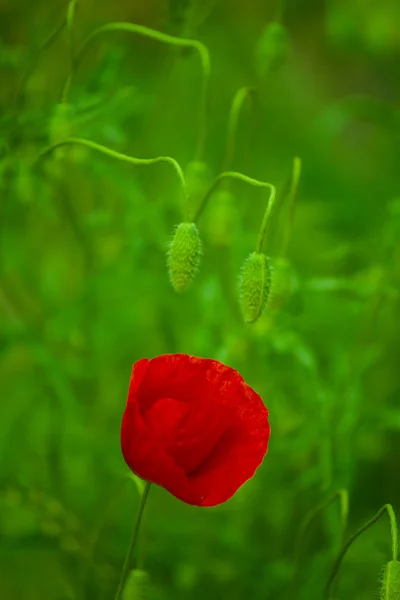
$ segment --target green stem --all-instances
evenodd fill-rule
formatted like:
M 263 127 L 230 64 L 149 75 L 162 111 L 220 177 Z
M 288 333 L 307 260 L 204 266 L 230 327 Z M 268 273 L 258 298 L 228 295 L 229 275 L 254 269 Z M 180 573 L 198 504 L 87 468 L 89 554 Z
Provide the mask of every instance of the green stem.
M 91 149 L 111 157 L 122 162 L 126 162 L 135 165 L 151 165 L 162 162 L 170 164 L 175 170 L 180 182 L 185 203 L 186 211 L 188 202 L 187 203 L 186 185 L 182 169 L 177 161 L 170 157 L 164 157 L 164 156 L 148 159 L 132 157 L 115 151 L 105 146 L 86 139 L 71 137 L 48 146 L 40 152 L 35 161 L 36 163 L 49 154 L 58 148 L 65 145 L 80 145 Z
M 261 252 L 264 239 L 273 205 L 275 200 L 276 192 L 275 186 L 269 183 L 263 182 L 234 171 L 228 171 L 222 173 L 218 176 L 216 178 L 209 188 L 202 201 L 192 222 L 196 222 L 203 212 L 210 198 L 221 181 L 226 178 L 231 178 L 239 180 L 256 187 L 266 188 L 270 190 L 267 207 L 264 216 L 257 243 L 257 252 Z
M 202 67 L 202 84 L 199 115 L 199 132 L 197 146 L 197 160 L 201 159 L 204 149 L 206 133 L 207 96 L 210 73 L 210 59 L 208 49 L 200 42 L 196 40 L 186 39 L 175 37 L 140 25 L 122 22 L 110 23 L 100 27 L 89 34 L 75 54 L 73 62 L 73 68 L 64 85 L 61 96 L 61 102 L 67 102 L 68 95 L 72 80 L 79 65 L 91 41 L 99 35 L 109 32 L 116 32 L 120 31 L 137 34 L 154 39 L 160 42 L 179 47 L 186 47 L 193 48 L 198 52 Z
M 292 230 L 293 226 L 295 207 L 295 202 L 297 193 L 298 185 L 301 173 L 301 159 L 298 157 L 294 157 L 293 164 L 292 173 L 290 186 L 287 198 L 288 198 L 288 207 L 289 213 L 284 232 L 283 241 L 280 256 L 281 258 L 285 258 L 287 251 Z
M 147 482 L 142 495 L 130 544 L 127 552 L 122 570 L 118 587 L 114 600 L 121 600 L 123 596 L 124 587 L 131 567 L 132 557 L 138 540 L 141 523 L 145 507 L 151 484 Z
M 74 66 L 74 48 L 73 27 L 73 23 L 76 11 L 77 0 L 70 0 L 67 11 L 66 20 L 66 24 L 68 39 L 69 49 L 70 71 L 72 73 Z
M 235 151 L 238 122 L 244 102 L 248 98 L 252 100 L 256 92 L 256 88 L 246 86 L 239 89 L 234 96 L 230 110 L 228 126 L 226 153 L 223 166 L 223 171 L 228 171 L 231 167 Z
M 344 545 L 335 561 L 325 588 L 325 598 L 329 599 L 332 585 L 339 570 L 343 559 L 347 551 L 355 540 L 365 531 L 379 520 L 380 517 L 387 511 L 390 521 L 392 544 L 392 561 L 398 561 L 398 534 L 396 518 L 392 506 L 389 504 L 385 504 L 372 519 L 354 533 Z
M 301 557 L 304 549 L 304 536 L 306 531 L 310 524 L 317 515 L 319 513 L 329 506 L 338 498 L 340 506 L 340 520 L 341 524 L 340 547 L 343 545 L 345 532 L 347 524 L 348 510 L 348 493 L 346 489 L 340 489 L 327 499 L 319 504 L 306 515 L 300 525 L 295 546 L 295 556 L 294 563 L 295 563 L 293 579 L 293 588 L 297 590 L 298 576 L 299 578 Z

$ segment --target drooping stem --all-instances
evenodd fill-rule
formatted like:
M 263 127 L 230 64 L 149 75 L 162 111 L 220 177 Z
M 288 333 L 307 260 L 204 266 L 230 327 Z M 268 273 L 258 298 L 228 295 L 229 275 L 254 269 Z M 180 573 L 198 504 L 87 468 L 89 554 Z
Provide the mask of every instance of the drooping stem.
M 89 34 L 75 54 L 73 62 L 73 68 L 64 84 L 61 96 L 61 102 L 67 102 L 69 91 L 73 78 L 82 59 L 91 41 L 98 36 L 104 33 L 113 32 L 126 32 L 141 35 L 158 41 L 164 43 L 178 47 L 187 47 L 195 49 L 198 52 L 202 68 L 202 82 L 199 115 L 199 128 L 196 157 L 198 161 L 202 157 L 204 149 L 206 133 L 207 102 L 208 86 L 210 74 L 210 59 L 208 49 L 200 42 L 195 40 L 180 38 L 162 33 L 144 26 L 130 23 L 120 22 L 110 23 L 100 27 Z
M 264 216 L 257 243 L 257 252 L 261 252 L 262 247 L 269 219 L 276 194 L 275 186 L 269 183 L 263 182 L 234 171 L 228 171 L 222 173 L 216 177 L 204 197 L 192 222 L 196 222 L 203 212 L 210 198 L 222 180 L 229 178 L 237 179 L 252 186 L 266 188 L 270 190 L 267 207 Z
M 392 548 L 392 561 L 398 561 L 398 532 L 395 514 L 391 505 L 387 504 L 380 509 L 376 515 L 363 526 L 355 532 L 343 546 L 334 563 L 325 588 L 325 598 L 329 599 L 332 585 L 337 575 L 344 557 L 347 551 L 356 539 L 364 532 L 379 520 L 379 519 L 386 511 L 389 517 L 391 530 Z
M 267 231 L 272 210 L 275 200 L 276 192 L 275 187 L 270 184 L 266 184 L 270 189 L 270 193 L 266 210 L 264 214 L 263 220 L 261 226 L 257 242 L 256 252 L 261 254 L 262 250 L 265 236 Z
M 293 165 L 290 186 L 287 197 L 288 205 L 288 214 L 285 226 L 282 245 L 280 255 L 281 258 L 285 258 L 287 251 L 293 226 L 296 198 L 298 185 L 301 173 L 301 160 L 299 157 L 295 157 L 293 161 Z
M 42 150 L 36 158 L 35 163 L 51 153 L 58 148 L 65 145 L 80 145 L 99 152 L 117 160 L 135 165 L 151 165 L 162 162 L 170 164 L 174 169 L 179 179 L 183 195 L 185 206 L 186 213 L 188 209 L 188 204 L 186 190 L 186 185 L 183 172 L 178 162 L 173 158 L 166 156 L 157 157 L 148 159 L 131 157 L 131 156 L 120 153 L 100 144 L 94 142 L 83 138 L 79 138 L 71 137 L 48 146 Z
M 327 499 L 319 504 L 308 513 L 303 520 L 300 525 L 295 546 L 294 568 L 293 583 L 293 588 L 297 588 L 298 579 L 300 570 L 300 563 L 304 540 L 305 533 L 311 523 L 317 515 L 333 503 L 337 499 L 339 499 L 340 509 L 340 522 L 341 526 L 340 543 L 340 548 L 343 545 L 345 532 L 347 526 L 348 510 L 348 493 L 346 489 L 340 489 Z
M 119 583 L 115 597 L 115 600 L 122 600 L 124 588 L 131 566 L 133 554 L 136 547 L 139 535 L 140 527 L 145 507 L 151 484 L 147 482 L 141 498 L 135 523 L 129 547 L 125 559 L 121 574 Z
M 256 88 L 246 86 L 239 89 L 234 96 L 231 106 L 229 115 L 227 140 L 226 151 L 223 167 L 223 171 L 227 171 L 231 168 L 236 146 L 236 140 L 238 123 L 244 102 L 248 98 L 252 100 L 256 92 Z

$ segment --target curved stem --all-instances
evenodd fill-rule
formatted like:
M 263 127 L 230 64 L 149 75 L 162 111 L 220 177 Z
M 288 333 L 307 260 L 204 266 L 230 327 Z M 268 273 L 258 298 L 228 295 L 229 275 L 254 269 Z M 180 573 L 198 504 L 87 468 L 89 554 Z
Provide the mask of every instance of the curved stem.
M 73 64 L 73 68 L 64 85 L 61 96 L 61 101 L 66 103 L 73 77 L 91 41 L 99 35 L 109 32 L 117 32 L 119 31 L 138 34 L 173 46 L 193 48 L 198 52 L 202 67 L 203 76 L 199 116 L 199 136 L 197 146 L 197 161 L 201 158 L 204 150 L 206 130 L 207 95 L 210 72 L 210 59 L 207 47 L 199 41 L 175 37 L 140 25 L 122 22 L 117 22 L 104 25 L 93 31 L 83 42 L 74 57 Z
M 265 184 L 270 187 L 270 193 L 266 210 L 264 214 L 263 220 L 261 226 L 257 242 L 256 252 L 261 254 L 263 245 L 266 232 L 269 224 L 269 220 L 275 200 L 276 192 L 275 187 L 270 184 Z
M 228 130 L 226 152 L 223 167 L 223 171 L 228 171 L 231 167 L 235 151 L 237 128 L 240 115 L 244 103 L 247 98 L 252 100 L 257 90 L 253 87 L 246 86 L 239 89 L 236 93 L 233 99 L 230 110 L 228 126 Z
M 290 186 L 287 198 L 288 198 L 288 208 L 289 212 L 288 217 L 285 228 L 280 256 L 281 258 L 285 258 L 287 251 L 292 230 L 293 226 L 295 207 L 295 203 L 297 192 L 298 185 L 301 173 L 301 159 L 298 157 L 294 157 L 293 164 L 292 173 Z
M 152 483 L 147 482 L 141 499 L 135 523 L 130 544 L 127 552 L 122 570 L 118 587 L 115 597 L 115 600 L 121 600 L 123 596 L 124 587 L 131 567 L 132 557 L 138 540 L 141 523 L 145 507 L 151 484 Z
M 66 145 L 80 145 L 91 149 L 111 157 L 122 162 L 126 162 L 135 165 L 151 165 L 162 162 L 170 164 L 175 170 L 180 182 L 185 203 L 185 209 L 187 212 L 187 202 L 186 185 L 182 169 L 177 161 L 170 157 L 164 156 L 148 159 L 131 157 L 131 156 L 120 153 L 100 144 L 81 138 L 70 137 L 46 147 L 40 152 L 35 161 L 36 163 L 59 147 Z
M 211 196 L 221 181 L 226 178 L 231 178 L 239 180 L 256 187 L 266 188 L 270 190 L 266 212 L 265 212 L 257 243 L 257 252 L 261 252 L 262 246 L 273 205 L 275 200 L 276 192 L 275 186 L 269 183 L 263 182 L 234 171 L 229 171 L 219 174 L 211 185 L 203 199 L 192 222 L 196 222 L 204 210 Z
M 341 550 L 333 565 L 328 581 L 325 588 L 325 594 L 324 596 L 327 600 L 330 596 L 331 587 L 340 568 L 343 559 L 347 551 L 355 540 L 365 531 L 379 520 L 386 510 L 390 521 L 392 544 L 392 561 L 398 561 L 398 534 L 396 518 L 392 506 L 389 504 L 385 504 L 378 512 L 375 516 L 353 534 L 346 543 Z

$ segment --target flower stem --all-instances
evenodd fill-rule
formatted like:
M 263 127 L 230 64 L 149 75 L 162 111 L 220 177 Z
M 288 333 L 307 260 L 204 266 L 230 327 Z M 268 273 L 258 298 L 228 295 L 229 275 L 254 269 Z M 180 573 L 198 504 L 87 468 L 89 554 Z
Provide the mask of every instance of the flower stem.
M 147 482 L 142 495 L 130 543 L 123 566 L 117 591 L 114 600 L 121 600 L 123 596 L 124 587 L 131 567 L 132 557 L 138 540 L 141 522 L 143 515 L 151 484 L 152 483 Z
M 69 49 L 70 71 L 72 73 L 74 66 L 74 44 L 73 27 L 73 23 L 76 11 L 77 0 L 70 0 L 67 11 L 66 20 L 66 25 L 67 29 Z
M 285 258 L 287 251 L 293 226 L 295 207 L 295 203 L 298 185 L 301 173 L 301 160 L 298 156 L 293 159 L 293 165 L 290 186 L 287 197 L 288 199 L 288 217 L 286 223 L 280 255 L 281 258 Z
M 389 504 L 385 504 L 371 520 L 370 520 L 353 534 L 342 548 L 334 563 L 327 583 L 325 589 L 325 598 L 329 599 L 332 585 L 339 570 L 343 559 L 347 551 L 355 540 L 365 531 L 379 520 L 386 510 L 390 521 L 392 544 L 392 561 L 398 561 L 398 534 L 396 518 L 392 506 Z
M 206 135 L 206 124 L 207 102 L 208 86 L 210 75 L 210 59 L 207 47 L 199 41 L 171 36 L 144 26 L 130 23 L 120 22 L 106 24 L 96 29 L 90 34 L 86 38 L 75 54 L 73 60 L 73 67 L 69 75 L 64 84 L 61 95 L 61 102 L 67 102 L 68 95 L 73 78 L 80 63 L 91 41 L 99 35 L 108 32 L 116 32 L 120 31 L 137 34 L 154 39 L 160 42 L 179 47 L 189 47 L 194 49 L 198 52 L 202 68 L 202 84 L 200 100 L 199 119 L 199 129 L 197 145 L 197 160 L 200 160 L 203 154 Z
M 170 164 L 174 169 L 179 179 L 187 211 L 187 202 L 186 185 L 182 169 L 177 161 L 171 157 L 165 156 L 147 159 L 134 157 L 120 153 L 100 144 L 81 138 L 70 137 L 46 147 L 39 153 L 34 162 L 36 163 L 49 154 L 61 146 L 74 144 L 83 146 L 91 149 L 111 157 L 122 162 L 126 162 L 135 165 L 151 165 L 162 162 Z
M 234 96 L 230 110 L 228 126 L 227 145 L 223 168 L 223 171 L 228 171 L 231 167 L 235 151 L 236 143 L 237 128 L 240 115 L 244 103 L 247 97 L 253 102 L 256 88 L 246 86 L 239 89 Z
M 206 193 L 201 203 L 193 220 L 193 222 L 197 221 L 204 210 L 210 198 L 222 179 L 231 178 L 239 180 L 256 187 L 266 188 L 270 190 L 267 207 L 260 231 L 257 243 L 257 252 L 261 252 L 262 247 L 269 219 L 276 195 L 276 188 L 271 184 L 257 180 L 235 171 L 226 171 L 217 176 Z

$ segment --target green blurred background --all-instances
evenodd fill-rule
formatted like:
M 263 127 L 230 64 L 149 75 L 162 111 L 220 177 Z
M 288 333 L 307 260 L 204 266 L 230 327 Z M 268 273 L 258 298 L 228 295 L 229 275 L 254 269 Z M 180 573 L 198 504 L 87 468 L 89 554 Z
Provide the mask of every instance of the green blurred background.
M 175 294 L 168 279 L 165 254 L 174 226 L 183 219 L 181 196 L 176 176 L 168 164 L 134 168 L 93 152 L 69 147 L 32 166 L 37 153 L 52 140 L 73 134 L 137 157 L 170 155 L 184 167 L 195 158 L 201 73 L 198 55 L 129 33 L 108 33 L 93 41 L 72 82 L 67 123 L 56 121 L 61 89 L 69 71 L 69 46 L 64 30 L 43 53 L 39 47 L 66 14 L 67 2 L 0 0 L 0 597 L 5 600 L 112 599 L 138 507 L 138 488 L 127 478 L 119 444 L 119 429 L 133 361 L 176 351 L 219 359 L 239 370 L 269 406 L 272 432 L 269 453 L 255 477 L 226 504 L 212 509 L 189 508 L 158 487 L 151 490 L 142 539 L 139 568 L 148 574 L 147 591 L 131 589 L 129 599 L 319 600 L 341 538 L 338 501 L 316 515 L 298 541 L 302 522 L 313 508 L 340 489 L 349 490 L 349 535 L 388 502 L 400 510 L 400 318 L 400 179 L 400 4 L 396 1 L 289 0 L 284 4 L 259 0 L 79 0 L 73 30 L 77 45 L 95 28 L 110 21 L 138 23 L 173 35 L 199 38 L 211 52 L 211 76 L 208 101 L 208 137 L 203 158 L 214 176 L 220 172 L 224 158 L 229 108 L 236 90 L 249 85 L 258 88 L 257 105 L 243 104 L 232 168 L 277 186 L 278 199 L 265 247 L 275 263 L 275 290 L 263 317 L 253 325 L 243 324 L 236 287 L 241 264 L 254 248 L 266 201 L 260 191 L 237 181 L 231 186 L 232 202 L 222 206 L 211 201 L 198 223 L 205 250 L 198 276 L 187 294 Z M 357 600 L 375 597 L 382 566 L 391 558 L 389 525 L 385 516 L 354 544 L 344 562 L 335 598 Z M 284 191 L 296 155 L 303 165 L 286 264 L 278 260 L 289 212 Z

